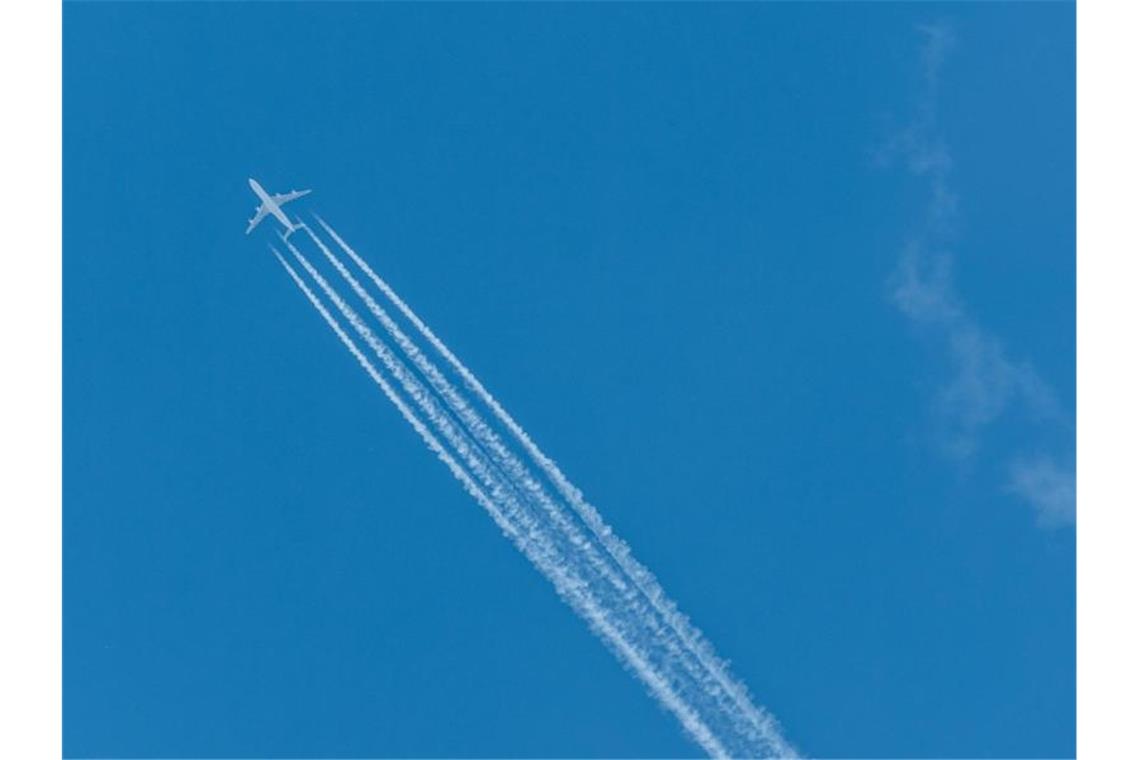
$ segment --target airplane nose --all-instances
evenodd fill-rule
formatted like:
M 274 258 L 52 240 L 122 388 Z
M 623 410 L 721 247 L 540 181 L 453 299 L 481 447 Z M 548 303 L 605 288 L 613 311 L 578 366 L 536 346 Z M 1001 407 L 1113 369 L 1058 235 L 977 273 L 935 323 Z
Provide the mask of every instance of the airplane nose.
M 248 178 L 248 182 L 251 188 L 255 188 L 255 182 L 253 178 Z

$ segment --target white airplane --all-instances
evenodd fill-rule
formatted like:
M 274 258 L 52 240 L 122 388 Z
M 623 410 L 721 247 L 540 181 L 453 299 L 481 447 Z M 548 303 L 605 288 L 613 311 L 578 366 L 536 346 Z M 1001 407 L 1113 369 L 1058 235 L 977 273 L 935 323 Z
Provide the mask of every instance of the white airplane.
M 250 220 L 246 233 L 249 234 L 266 216 L 271 214 L 279 220 L 285 227 L 288 233 L 292 233 L 297 227 L 282 211 L 280 207 L 289 202 L 308 194 L 311 190 L 294 191 L 284 194 L 269 195 L 256 180 L 249 178 L 249 184 L 251 188 L 261 201 L 261 205 L 257 208 L 254 218 Z

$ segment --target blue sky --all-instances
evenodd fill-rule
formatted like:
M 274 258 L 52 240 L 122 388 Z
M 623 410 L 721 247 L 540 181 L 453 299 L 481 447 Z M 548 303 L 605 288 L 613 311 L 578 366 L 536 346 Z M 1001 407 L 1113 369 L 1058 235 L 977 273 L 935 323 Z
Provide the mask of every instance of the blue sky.
M 254 206 L 247 176 L 273 190 L 315 188 L 298 206 L 321 213 L 410 301 L 588 495 L 805 753 L 822 756 L 1065 756 L 1074 754 L 1074 527 L 1039 510 L 1072 471 L 1074 395 L 1074 13 L 1072 4 L 395 5 L 295 3 L 66 4 L 64 17 L 64 743 L 67 756 L 681 756 L 698 750 L 603 648 L 431 456 L 297 294 L 266 249 L 269 232 L 241 235 Z M 932 28 L 952 39 L 931 69 Z

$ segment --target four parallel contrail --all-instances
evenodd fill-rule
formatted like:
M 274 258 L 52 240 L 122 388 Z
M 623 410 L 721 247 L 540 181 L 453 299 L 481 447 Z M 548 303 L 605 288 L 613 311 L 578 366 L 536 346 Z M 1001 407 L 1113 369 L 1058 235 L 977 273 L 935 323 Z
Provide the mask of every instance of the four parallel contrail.
M 595 597 L 597 587 L 577 575 L 574 560 L 557 549 L 549 532 L 542 530 L 509 491 L 509 486 L 499 479 L 467 439 L 444 415 L 434 400 L 383 343 L 379 341 L 356 313 L 292 243 L 286 240 L 284 244 L 346 319 L 437 429 L 488 492 L 489 498 L 508 521 L 517 526 L 526 540 L 520 547 L 532 561 L 554 584 L 559 593 L 581 614 L 629 667 L 640 676 L 668 707 L 677 713 L 686 729 L 712 754 L 722 756 L 730 754 L 665 676 L 651 660 L 653 643 L 636 635 L 620 607 L 600 604 Z
M 709 664 L 675 628 L 669 631 L 670 621 L 661 619 L 664 605 L 658 604 L 655 609 L 648 609 L 644 591 L 630 583 L 622 567 L 604 547 L 598 547 L 584 535 L 568 512 L 550 497 L 523 464 L 504 445 L 499 437 L 460 396 L 452 385 L 407 336 L 343 264 L 309 228 L 302 225 L 327 259 L 385 328 L 391 338 L 405 353 L 485 450 L 489 451 L 496 464 L 514 481 L 524 485 L 526 495 L 541 508 L 545 516 L 561 534 L 575 546 L 591 572 L 623 596 L 622 602 L 667 652 L 671 665 L 685 670 L 687 678 L 700 682 L 704 693 L 718 694 L 726 691 L 723 674 L 708 673 Z M 766 716 L 745 714 L 736 718 L 737 730 L 750 735 L 754 741 L 765 741 L 771 738 L 772 721 L 762 722 Z M 727 692 L 724 698 L 735 701 L 731 709 L 741 710 L 740 693 Z M 334 232 L 334 239 L 344 244 Z
M 582 495 L 474 375 L 380 276 L 322 219 L 316 218 L 324 231 L 380 293 L 374 295 L 307 224 L 297 223 L 289 231 L 302 230 L 383 329 L 383 340 L 288 238 L 283 239 L 294 259 L 380 362 L 379 368 L 368 359 L 315 292 L 277 250 L 272 251 L 311 304 L 421 438 L 564 599 L 616 655 L 680 721 L 688 734 L 710 755 L 718 757 L 796 757 L 770 714 L 758 707 L 697 630 L 666 595 L 653 575 L 641 565 Z M 462 381 L 469 397 L 448 378 L 380 302 L 389 303 Z M 480 414 L 480 407 L 495 420 L 494 426 Z M 511 434 L 505 440 L 495 426 Z
M 773 718 L 752 703 L 745 687 L 728 674 L 726 665 L 717 657 L 703 637 L 666 595 L 654 576 L 633 557 L 628 547 L 603 520 L 597 510 L 584 499 L 581 491 L 566 478 L 554 461 L 542 452 L 527 433 L 499 403 L 472 372 L 381 277 L 319 215 L 315 217 L 325 231 L 458 374 L 472 393 L 489 408 L 502 425 L 509 431 L 627 575 L 707 669 L 709 674 L 729 695 L 751 727 L 753 737 L 778 749 L 781 757 L 793 756 L 796 752 L 783 739 Z

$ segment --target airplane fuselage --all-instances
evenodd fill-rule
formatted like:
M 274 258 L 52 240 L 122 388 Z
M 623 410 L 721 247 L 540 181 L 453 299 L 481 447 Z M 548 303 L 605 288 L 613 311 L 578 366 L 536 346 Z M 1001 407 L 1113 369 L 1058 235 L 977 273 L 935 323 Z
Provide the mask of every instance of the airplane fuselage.
M 253 231 L 265 217 L 272 216 L 282 224 L 286 231 L 286 236 L 305 225 L 298 223 L 294 223 L 282 212 L 282 206 L 310 193 L 310 190 L 292 190 L 288 193 L 270 194 L 253 178 L 248 178 L 248 184 L 260 202 L 246 230 L 246 235 Z
M 283 224 L 288 231 L 293 231 L 294 225 L 283 212 L 279 206 L 262 187 L 256 180 L 250 178 L 249 183 L 251 188 L 258 197 L 268 213 L 271 214 Z

